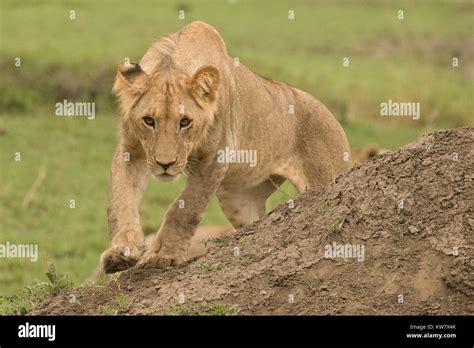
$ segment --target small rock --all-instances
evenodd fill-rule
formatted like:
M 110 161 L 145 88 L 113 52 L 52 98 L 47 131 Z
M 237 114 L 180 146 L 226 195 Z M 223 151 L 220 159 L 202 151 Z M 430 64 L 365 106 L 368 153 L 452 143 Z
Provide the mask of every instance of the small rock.
M 319 287 L 319 290 L 322 291 L 327 291 L 328 289 L 329 288 L 325 285 L 323 285 Z
M 422 164 L 423 166 L 427 166 L 431 164 L 432 163 L 434 162 L 430 159 L 428 158 L 424 160 L 423 159 Z
M 273 223 L 274 222 L 281 219 L 282 217 L 283 216 L 279 213 L 275 213 L 270 215 L 270 219 Z
M 267 291 L 263 290 L 261 290 L 260 293 L 260 295 L 266 295 L 267 293 Z
M 153 302 L 149 299 L 142 299 L 144 300 L 140 301 L 140 304 L 145 307 L 149 307 L 152 303 Z
M 417 234 L 419 231 L 419 229 L 413 226 L 409 226 L 408 228 L 409 232 L 413 234 Z
M 474 304 L 468 304 L 465 308 L 467 312 L 474 313 Z

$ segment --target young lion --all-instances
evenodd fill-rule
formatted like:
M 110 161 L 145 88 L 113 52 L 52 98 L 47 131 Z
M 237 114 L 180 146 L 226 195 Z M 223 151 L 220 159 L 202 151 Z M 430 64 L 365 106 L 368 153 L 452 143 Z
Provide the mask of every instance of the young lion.
M 105 272 L 111 273 L 123 270 L 137 263 L 139 267 L 162 268 L 185 261 L 190 241 L 212 196 L 216 194 L 223 212 L 235 228 L 240 228 L 265 215 L 265 201 L 286 178 L 301 192 L 310 187 L 331 183 L 339 173 L 349 167 L 349 148 L 346 136 L 341 126 L 321 102 L 305 92 L 282 83 L 260 77 L 229 56 L 223 39 L 214 28 L 204 22 L 193 22 L 181 30 L 153 44 L 138 64 L 119 65 L 113 90 L 118 94 L 121 103 L 120 140 L 113 159 L 108 213 L 111 247 L 102 254 L 101 261 Z M 187 173 L 187 183 L 179 197 L 167 210 L 164 221 L 150 248 L 144 248 L 144 236 L 139 221 L 138 206 L 150 176 L 166 182 L 174 179 L 182 172 Z

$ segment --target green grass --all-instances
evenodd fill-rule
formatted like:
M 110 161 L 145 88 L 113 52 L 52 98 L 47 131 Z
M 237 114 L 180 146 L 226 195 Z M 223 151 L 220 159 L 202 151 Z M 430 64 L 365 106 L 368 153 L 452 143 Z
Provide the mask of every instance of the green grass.
M 2 259 L 0 263 L 0 294 L 11 294 L 38 279 L 43 284 L 48 261 L 54 263 L 76 283 L 84 282 L 97 265 L 100 253 L 108 246 L 106 211 L 111 157 L 116 143 L 117 121 L 115 100 L 110 92 L 116 67 L 126 57 L 138 61 L 154 40 L 194 20 L 203 20 L 218 28 L 225 40 L 230 53 L 259 74 L 305 89 L 322 100 L 344 125 L 352 146 L 361 147 L 369 143 L 378 143 L 382 148 L 394 149 L 415 139 L 426 132 L 439 128 L 473 125 L 472 117 L 474 88 L 472 83 L 474 50 L 472 12 L 472 1 L 270 1 L 241 0 L 233 4 L 227 1 L 140 1 L 139 5 L 129 1 L 18 1 L 2 0 L 0 4 L 0 41 L 2 77 L 0 83 L 0 242 L 39 244 L 39 261 Z M 147 233 L 157 231 L 167 206 L 178 196 L 185 179 L 169 184 L 152 181 L 140 209 L 142 226 Z M 379 104 L 387 99 L 421 102 L 421 119 L 417 121 L 379 117 Z M 97 110 L 96 119 L 54 117 L 54 105 L 65 98 L 74 101 L 95 101 Z M 268 210 L 296 195 L 296 190 L 286 182 L 269 200 Z M 227 223 L 215 199 L 209 205 L 203 224 L 223 225 Z M 41 169 L 46 171 L 44 181 L 28 206 L 20 207 Z M 178 19 L 179 3 L 186 6 L 186 19 Z M 405 19 L 401 21 L 395 17 L 399 9 L 405 10 Z M 460 57 L 460 66 L 456 68 L 451 65 L 452 57 Z M 342 67 L 342 57 L 350 57 L 350 67 Z M 76 10 L 76 20 L 68 20 L 69 10 Z M 14 57 L 21 57 L 22 67 L 14 67 Z M 288 20 L 288 10 L 295 10 L 295 20 Z M 68 208 L 71 198 L 77 203 L 74 209 Z M 15 152 L 21 152 L 21 161 L 15 161 Z
M 20 291 L 15 294 L 7 296 L 0 296 L 0 315 L 22 315 L 33 312 L 37 305 L 51 294 L 58 292 L 73 284 L 72 283 L 68 275 L 56 273 L 55 265 L 50 263 L 48 267 L 48 271 L 46 274 L 48 281 L 42 281 L 36 280 L 30 285 L 25 287 Z

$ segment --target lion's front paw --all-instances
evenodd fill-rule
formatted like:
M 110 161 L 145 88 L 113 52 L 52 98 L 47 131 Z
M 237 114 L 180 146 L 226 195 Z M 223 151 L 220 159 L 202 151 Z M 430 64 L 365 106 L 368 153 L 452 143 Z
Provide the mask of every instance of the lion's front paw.
M 106 250 L 101 256 L 101 264 L 105 273 L 113 273 L 125 270 L 133 266 L 137 263 L 144 251 L 144 247 L 129 246 L 123 245 L 119 245 L 117 246 L 113 246 Z
M 178 265 L 182 263 L 186 260 L 185 253 L 168 253 L 161 251 L 161 250 L 157 252 L 152 250 L 146 251 L 138 263 L 137 266 L 141 268 L 153 268 L 166 269 L 167 267 L 174 266 Z

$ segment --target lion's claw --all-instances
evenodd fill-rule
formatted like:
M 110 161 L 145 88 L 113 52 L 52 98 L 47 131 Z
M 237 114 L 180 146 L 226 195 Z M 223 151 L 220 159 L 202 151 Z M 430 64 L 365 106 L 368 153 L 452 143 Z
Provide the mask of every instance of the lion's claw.
M 182 255 L 168 255 L 161 252 L 147 251 L 140 260 L 137 265 L 140 268 L 152 268 L 165 269 L 171 266 L 175 266 L 180 264 L 185 261 L 185 257 Z
M 137 263 L 144 251 L 144 247 L 140 247 L 121 245 L 119 246 L 113 246 L 106 250 L 101 256 L 101 264 L 103 269 L 105 273 L 113 273 L 125 270 L 133 266 Z

